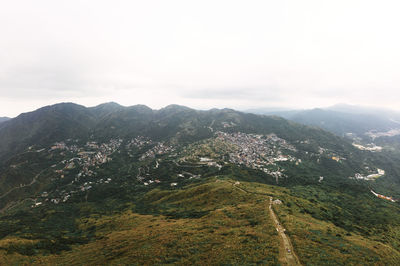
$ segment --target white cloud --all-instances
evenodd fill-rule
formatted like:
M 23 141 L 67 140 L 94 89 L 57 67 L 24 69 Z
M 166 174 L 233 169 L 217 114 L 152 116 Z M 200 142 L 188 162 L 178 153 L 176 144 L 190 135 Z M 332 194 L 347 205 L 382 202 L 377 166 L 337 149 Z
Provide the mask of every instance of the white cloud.
M 58 1 L 46 0 L 30 1 L 17 0 L 3 3 L 0 12 L 0 115 L 14 115 L 43 105 L 63 101 L 71 101 L 91 105 L 112 100 L 128 105 L 142 103 L 157 108 L 173 102 L 198 108 L 276 106 L 311 107 L 344 102 L 358 104 L 383 105 L 396 108 L 400 93 L 400 37 L 397 33 L 400 18 L 397 13 L 400 5 L 397 1 L 294 1 L 135 1 L 102 1 L 86 0 Z

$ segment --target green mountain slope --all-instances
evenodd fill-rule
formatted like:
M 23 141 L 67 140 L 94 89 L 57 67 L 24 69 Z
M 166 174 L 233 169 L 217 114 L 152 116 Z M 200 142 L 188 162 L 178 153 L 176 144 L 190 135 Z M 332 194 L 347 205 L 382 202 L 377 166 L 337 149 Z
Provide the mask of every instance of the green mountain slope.
M 15 118 L 1 124 L 0 131 L 0 159 L 4 160 L 32 145 L 45 145 L 62 139 L 78 137 L 87 137 L 90 128 L 95 122 L 93 118 L 85 107 L 70 103 L 64 103 L 56 105 L 44 107 L 33 112 L 22 114 Z
M 384 234 L 377 237 L 373 235 L 367 236 L 344 229 L 328 221 L 323 221 L 304 211 L 312 208 L 331 209 L 325 202 L 313 204 L 309 199 L 295 196 L 295 191 L 251 182 L 239 182 L 228 179 L 211 178 L 199 183 L 195 183 L 178 190 L 155 189 L 142 195 L 139 201 L 130 203 L 124 210 L 100 211 L 93 212 L 95 204 L 89 200 L 78 205 L 82 214 L 79 218 L 74 211 L 66 207 L 53 209 L 45 208 L 38 213 L 30 212 L 26 218 L 21 216 L 14 222 L 15 230 L 19 231 L 17 235 L 3 238 L 0 242 L 1 263 L 66 264 L 128 264 L 133 262 L 147 265 L 160 263 L 195 264 L 246 264 L 259 263 L 273 265 L 284 262 L 283 255 L 279 247 L 281 243 L 268 210 L 270 197 L 282 200 L 284 204 L 272 206 L 292 242 L 301 264 L 345 264 L 382 265 L 396 263 L 400 257 L 400 252 L 391 246 L 394 236 L 389 237 Z M 24 223 L 30 219 L 42 219 L 48 223 L 29 227 Z M 56 220 L 57 215 L 64 215 L 67 219 Z M 69 218 L 73 213 L 75 219 Z
M 400 208 L 396 199 L 400 198 L 399 165 L 397 153 L 376 153 L 357 149 L 346 140 L 324 130 L 299 124 L 274 116 L 262 116 L 234 111 L 229 109 L 202 111 L 174 105 L 156 111 L 141 105 L 124 107 L 113 102 L 91 108 L 71 104 L 62 104 L 46 107 L 5 122 L 0 128 L 0 145 L 3 159 L 0 171 L 0 256 L 0 263 L 67 264 L 135 263 L 140 264 L 174 263 L 183 264 L 204 262 L 204 264 L 283 264 L 294 253 L 302 264 L 391 264 L 399 259 L 400 243 Z M 282 225 L 277 225 L 269 211 L 270 196 L 284 203 L 271 206 Z M 279 226 L 283 226 L 291 244 L 289 249 L 284 243 Z

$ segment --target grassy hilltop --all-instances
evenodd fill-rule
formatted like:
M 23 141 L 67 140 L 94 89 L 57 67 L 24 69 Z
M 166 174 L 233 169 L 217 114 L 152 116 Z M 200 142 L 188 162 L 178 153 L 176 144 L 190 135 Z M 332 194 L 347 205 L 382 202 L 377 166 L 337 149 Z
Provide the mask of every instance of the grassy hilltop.
M 274 209 L 282 223 L 287 229 L 301 262 L 305 264 L 367 264 L 382 265 L 393 264 L 400 259 L 400 252 L 379 239 L 348 231 L 329 222 L 317 219 L 303 211 L 309 208 L 317 208 L 309 200 L 294 196 L 290 190 L 263 184 L 245 182 L 235 183 L 232 179 L 220 178 L 211 178 L 203 182 L 193 184 L 178 190 L 164 190 L 156 189 L 144 194 L 138 205 L 134 203 L 122 210 L 113 211 L 112 214 L 92 214 L 76 219 L 74 232 L 65 227 L 58 239 L 61 251 L 47 252 L 45 240 L 29 240 L 19 232 L 15 236 L 3 238 L 0 242 L 0 264 L 19 264 L 30 263 L 67 265 L 90 264 L 94 265 L 106 262 L 112 264 L 123 264 L 132 262 L 145 265 L 164 263 L 184 264 L 195 263 L 207 265 L 212 264 L 279 264 L 279 239 L 268 211 L 269 196 L 282 200 L 283 205 L 275 205 Z M 76 243 L 63 250 L 63 243 L 69 243 L 71 235 L 89 231 L 91 235 L 81 243 Z M 88 203 L 81 203 L 80 207 L 83 214 L 89 208 L 94 208 Z M 44 217 L 49 218 L 55 214 L 49 209 Z M 324 208 L 325 204 L 318 204 L 320 208 Z

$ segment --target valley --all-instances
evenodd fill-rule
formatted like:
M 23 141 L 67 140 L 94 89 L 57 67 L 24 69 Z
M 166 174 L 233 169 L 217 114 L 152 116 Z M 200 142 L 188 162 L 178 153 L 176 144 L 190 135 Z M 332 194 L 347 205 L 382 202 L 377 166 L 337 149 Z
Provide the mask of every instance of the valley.
M 395 199 L 400 198 L 397 157 L 354 147 L 352 142 L 322 130 L 290 122 L 280 118 L 247 114 L 231 110 L 198 111 L 184 107 L 172 106 L 156 111 L 142 107 L 119 108 L 102 106 L 103 114 L 69 104 L 47 108 L 52 114 L 72 108 L 79 113 L 80 121 L 65 123 L 60 115 L 52 122 L 54 127 L 64 128 L 63 133 L 42 137 L 49 127 L 39 128 L 37 135 L 28 134 L 16 136 L 21 142 L 12 156 L 0 150 L 3 159 L 0 170 L 0 264 L 98 264 L 106 261 L 112 264 L 125 264 L 133 261 L 139 264 L 240 264 L 297 265 L 337 263 L 380 265 L 390 264 L 399 259 L 400 227 L 399 205 Z M 17 118 L 8 121 L 0 130 L 0 135 L 8 134 L 6 140 L 14 139 L 7 132 L 19 129 L 19 123 Z M 88 117 L 85 130 L 75 131 L 82 123 L 82 117 Z M 3 139 L 2 148 L 12 146 Z

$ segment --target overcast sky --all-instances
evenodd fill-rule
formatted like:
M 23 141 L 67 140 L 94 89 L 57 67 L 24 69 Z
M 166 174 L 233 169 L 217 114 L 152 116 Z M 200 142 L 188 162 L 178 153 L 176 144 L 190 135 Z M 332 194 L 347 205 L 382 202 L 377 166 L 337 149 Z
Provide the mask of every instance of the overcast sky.
M 0 116 L 13 116 L 42 106 L 59 102 L 70 101 L 92 107 L 103 102 L 114 101 L 124 105 L 145 104 L 155 109 L 173 103 L 197 108 L 228 107 L 242 109 L 257 107 L 282 107 L 303 108 L 325 106 L 341 103 L 384 106 L 399 109 L 400 91 L 400 1 L 309 0 L 277 1 L 238 1 L 142 0 L 138 1 L 98 0 L 24 0 L 5 1 L 0 2 Z

